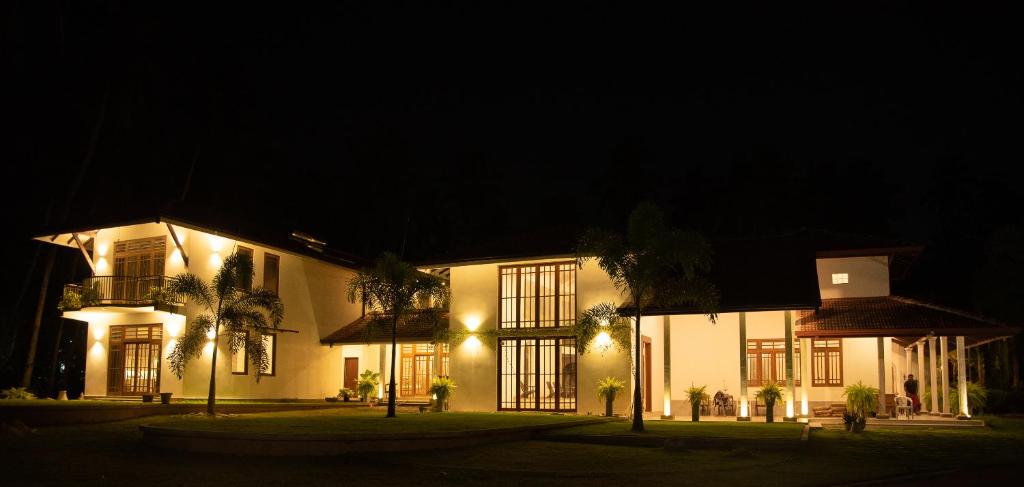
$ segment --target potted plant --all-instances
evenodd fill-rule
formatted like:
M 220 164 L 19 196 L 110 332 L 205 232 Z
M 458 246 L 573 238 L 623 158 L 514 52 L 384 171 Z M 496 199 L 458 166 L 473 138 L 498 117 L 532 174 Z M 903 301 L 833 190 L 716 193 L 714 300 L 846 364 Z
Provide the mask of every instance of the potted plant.
M 445 377 L 434 378 L 429 391 L 434 402 L 433 407 L 435 412 L 442 412 L 449 398 L 453 396 L 457 386 L 452 379 Z
M 161 404 L 165 405 L 170 404 L 171 399 L 173 394 L 172 392 L 161 392 L 160 395 Z
M 704 400 L 708 398 L 708 394 L 706 392 L 706 385 L 698 387 L 692 385 L 686 392 L 691 405 L 691 420 L 694 422 L 699 422 L 700 414 L 700 407 Z
M 380 381 L 380 373 L 367 369 L 359 377 L 357 384 L 357 391 L 361 401 L 366 402 L 368 397 L 378 388 Z
M 603 399 L 605 402 L 605 416 L 609 417 L 613 415 L 613 405 L 617 392 L 618 392 L 624 389 L 624 383 L 619 378 L 609 376 L 599 380 L 597 390 L 599 399 Z
M 879 390 L 874 387 L 866 385 L 859 381 L 857 383 L 847 386 L 843 394 L 846 398 L 846 410 L 856 417 L 852 425 L 852 431 L 856 433 L 862 432 L 866 426 L 866 420 L 869 413 L 877 411 Z
M 354 391 L 351 390 L 347 388 L 342 388 L 339 392 L 339 396 L 341 397 L 344 402 L 349 402 L 352 395 L 354 395 Z
M 756 393 L 755 397 L 763 401 L 765 405 L 766 423 L 774 423 L 774 406 L 777 400 L 783 400 L 783 389 L 775 382 L 766 384 Z

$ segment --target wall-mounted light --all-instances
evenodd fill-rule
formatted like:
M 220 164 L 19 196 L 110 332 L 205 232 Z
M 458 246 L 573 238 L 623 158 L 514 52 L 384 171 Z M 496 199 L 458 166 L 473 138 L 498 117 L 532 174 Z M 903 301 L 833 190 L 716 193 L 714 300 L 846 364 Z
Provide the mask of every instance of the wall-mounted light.
M 105 335 L 107 328 L 106 326 L 99 325 L 91 326 L 94 339 L 98 341 L 102 339 Z
M 97 256 L 101 257 L 106 255 L 108 250 L 109 250 L 109 245 L 106 241 L 102 243 L 98 243 L 96 246 L 96 252 Z
M 470 332 L 474 332 L 478 329 L 480 325 L 480 321 L 479 317 L 475 316 L 468 316 L 464 321 L 466 327 Z
M 109 267 L 107 259 L 104 257 L 100 257 L 96 263 L 96 270 L 97 274 L 105 274 Z
M 212 328 L 211 328 L 207 331 L 206 335 L 208 339 L 212 341 L 216 336 L 216 331 Z
M 596 336 L 594 346 L 602 353 L 606 352 L 610 349 L 612 344 L 612 340 L 610 336 L 607 332 L 602 331 Z
M 210 248 L 213 252 L 218 253 L 223 249 L 224 243 L 224 239 L 215 235 L 209 235 L 208 237 Z
M 480 340 L 474 335 L 470 335 L 465 341 L 465 343 L 470 349 L 475 350 L 480 348 L 482 344 Z

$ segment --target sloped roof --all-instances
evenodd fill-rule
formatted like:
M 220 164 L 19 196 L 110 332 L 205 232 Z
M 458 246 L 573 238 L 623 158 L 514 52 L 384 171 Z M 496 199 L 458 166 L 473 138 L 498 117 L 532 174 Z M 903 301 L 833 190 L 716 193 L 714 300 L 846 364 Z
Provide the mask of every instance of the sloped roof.
M 236 215 L 217 211 L 211 208 L 201 208 L 178 204 L 171 204 L 160 208 L 130 207 L 98 217 L 94 215 L 73 215 L 69 221 L 60 225 L 41 228 L 34 233 L 39 238 L 63 234 L 147 223 L 167 223 L 225 236 L 310 257 L 336 265 L 355 269 L 367 265 L 368 260 L 354 254 L 337 250 L 326 246 L 312 246 L 290 236 L 295 229 L 285 229 L 282 224 L 248 216 L 240 218 Z
M 955 310 L 897 296 L 824 299 L 819 309 L 802 312 L 796 323 L 797 336 L 836 336 L 853 337 L 906 336 L 919 337 L 927 335 L 1003 336 L 1012 335 L 1018 332 L 1017 328 Z
M 379 313 L 370 313 L 344 326 L 320 340 L 322 344 L 349 344 L 390 343 L 392 338 L 391 327 L 383 323 L 390 323 L 389 317 Z M 397 342 L 429 342 L 434 340 L 435 321 L 438 328 L 447 329 L 449 325 L 449 315 L 447 311 L 437 312 L 430 310 L 410 313 L 399 321 L 397 329 Z M 383 325 L 372 325 L 375 319 Z

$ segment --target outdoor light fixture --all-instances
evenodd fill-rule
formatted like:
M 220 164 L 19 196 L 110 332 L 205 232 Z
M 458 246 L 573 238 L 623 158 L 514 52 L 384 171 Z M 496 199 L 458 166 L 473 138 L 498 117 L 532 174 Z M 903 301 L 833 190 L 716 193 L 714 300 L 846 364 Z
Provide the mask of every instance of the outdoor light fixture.
M 595 347 L 601 351 L 601 353 L 607 352 L 611 348 L 612 342 L 610 335 L 606 332 L 602 331 L 597 336 L 595 339 Z
M 95 340 L 101 340 L 104 336 L 106 332 L 106 326 L 95 326 L 92 330 L 92 334 Z
M 475 350 L 480 348 L 482 344 L 480 340 L 474 335 L 470 335 L 465 341 L 466 345 Z
M 480 324 L 480 319 L 476 316 L 468 316 L 464 322 L 466 327 L 470 332 L 474 332 L 479 328 Z
M 216 336 L 216 331 L 212 328 L 211 328 L 207 331 L 206 335 L 208 339 L 212 341 Z

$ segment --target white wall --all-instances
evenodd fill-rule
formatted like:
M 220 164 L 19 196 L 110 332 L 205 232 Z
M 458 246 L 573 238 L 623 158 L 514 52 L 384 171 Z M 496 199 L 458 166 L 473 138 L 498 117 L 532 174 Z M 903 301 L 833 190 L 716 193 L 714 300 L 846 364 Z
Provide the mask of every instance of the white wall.
M 452 409 L 490 411 L 497 409 L 497 365 L 496 342 L 486 337 L 478 339 L 472 338 L 452 347 L 451 352 L 452 377 L 458 385 L 457 393 L 450 403 Z M 467 323 L 479 323 L 479 331 L 492 331 L 496 329 L 498 317 L 498 263 L 481 264 L 450 267 L 451 293 L 451 330 L 467 330 Z M 613 350 L 601 354 L 595 350 L 577 358 L 577 413 L 603 413 L 604 407 L 596 398 L 596 383 L 603 377 L 614 376 L 626 381 L 630 374 L 629 353 Z M 577 270 L 577 312 L 602 302 L 622 303 L 622 299 L 611 284 L 609 277 L 592 261 Z M 567 258 L 513 262 L 501 264 L 513 265 L 534 262 L 563 262 Z M 625 412 L 628 407 L 628 400 L 617 399 L 615 403 L 616 412 Z M 630 397 L 627 389 L 619 397 Z
M 862 257 L 816 259 L 820 294 L 822 299 L 885 296 L 890 294 L 888 258 L 884 256 Z M 832 273 L 847 273 L 849 278 L 848 284 L 833 284 Z

